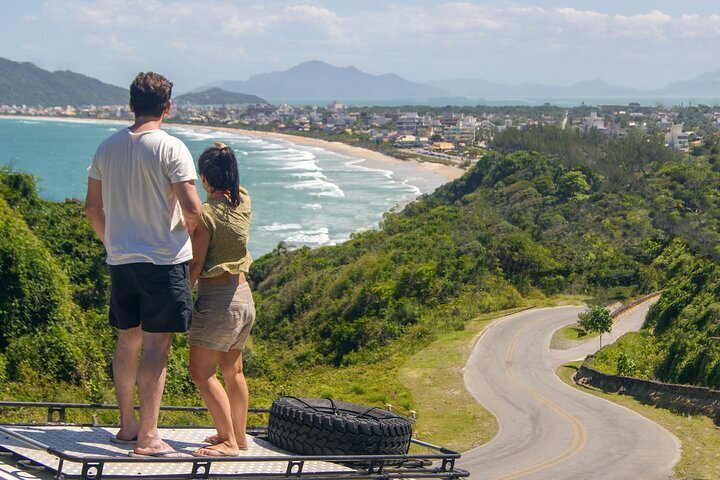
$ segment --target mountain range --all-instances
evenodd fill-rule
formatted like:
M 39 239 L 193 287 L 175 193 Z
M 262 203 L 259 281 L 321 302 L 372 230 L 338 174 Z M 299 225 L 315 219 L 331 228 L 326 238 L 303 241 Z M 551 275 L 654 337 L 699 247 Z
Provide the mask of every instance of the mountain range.
M 233 104 L 270 102 L 300 104 L 319 104 L 337 100 L 344 103 L 372 105 L 399 105 L 404 104 L 455 105 L 545 103 L 625 103 L 635 101 L 656 102 L 720 102 L 720 69 L 706 73 L 692 79 L 671 83 L 661 89 L 643 90 L 613 85 L 601 80 L 584 81 L 565 86 L 526 83 L 515 85 L 490 82 L 482 79 L 450 79 L 424 83 L 413 82 L 392 73 L 375 75 L 363 72 L 352 66 L 338 67 L 314 59 L 286 70 L 255 75 L 246 80 L 233 80 L 219 81 L 197 88 L 177 99 L 199 104 Z M 70 105 L 112 105 L 125 104 L 128 100 L 127 89 L 108 84 L 84 75 L 67 71 L 50 72 L 27 62 L 15 62 L 0 57 L 0 104 L 59 106 Z
M 259 95 L 273 102 L 329 101 L 333 99 L 350 103 L 357 101 L 377 101 L 382 104 L 391 101 L 397 104 L 405 100 L 415 103 L 423 102 L 432 104 L 459 103 L 508 102 L 528 100 L 538 102 L 566 99 L 590 101 L 600 99 L 644 99 L 657 100 L 687 97 L 685 101 L 700 98 L 720 98 L 720 69 L 686 81 L 672 83 L 661 89 L 643 90 L 609 84 L 602 80 L 581 81 L 568 86 L 527 83 L 516 85 L 495 83 L 480 79 L 450 79 L 425 83 L 416 83 L 394 74 L 376 75 L 367 74 L 354 67 L 337 67 L 314 59 L 283 71 L 255 75 L 244 81 L 231 80 L 216 82 L 196 89 L 201 90 L 211 87 L 218 87 L 231 91 Z
M 228 91 L 241 92 L 258 95 L 272 102 L 328 101 L 335 100 L 350 102 L 354 101 L 377 100 L 383 101 L 401 99 L 415 100 L 420 99 L 428 99 L 447 95 L 446 91 L 431 85 L 425 85 L 409 81 L 395 74 L 374 75 L 363 72 L 352 66 L 336 67 L 320 61 L 314 60 L 303 63 L 281 72 L 266 73 L 255 75 L 244 81 L 231 80 L 211 83 L 195 90 L 204 90 L 210 87 L 218 87 Z

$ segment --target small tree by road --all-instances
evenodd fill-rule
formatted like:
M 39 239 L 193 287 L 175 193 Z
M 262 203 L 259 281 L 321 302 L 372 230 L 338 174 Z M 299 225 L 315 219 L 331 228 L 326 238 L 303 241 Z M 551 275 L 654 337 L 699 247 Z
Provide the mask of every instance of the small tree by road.
M 595 305 L 588 310 L 579 314 L 578 317 L 579 318 L 578 322 L 588 333 L 592 332 L 596 332 L 600 333 L 600 347 L 602 347 L 602 334 L 612 331 L 613 320 L 609 310 L 603 306 Z

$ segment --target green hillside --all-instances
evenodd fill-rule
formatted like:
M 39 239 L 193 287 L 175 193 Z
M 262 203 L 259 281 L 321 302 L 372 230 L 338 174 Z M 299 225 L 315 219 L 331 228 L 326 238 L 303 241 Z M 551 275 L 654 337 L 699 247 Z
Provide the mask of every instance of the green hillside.
M 250 274 L 259 313 L 251 344 L 245 352 L 245 367 L 255 396 L 266 400 L 281 393 L 347 395 L 372 404 L 388 394 L 351 381 L 358 367 L 377 372 L 392 356 L 413 354 L 429 343 L 439 332 L 463 329 L 466 322 L 479 314 L 530 304 L 554 294 L 581 293 L 603 300 L 629 297 L 665 287 L 674 294 L 664 297 L 648 322 L 658 335 L 645 334 L 653 349 L 651 375 L 717 386 L 717 343 L 701 339 L 719 335 L 715 312 L 720 176 L 716 150 L 710 145 L 700 157 L 677 155 L 663 147 L 659 139 L 630 136 L 621 141 L 555 129 L 541 129 L 524 132 L 510 130 L 496 138 L 496 148 L 461 178 L 414 202 L 400 212 L 386 214 L 378 230 L 361 232 L 339 246 L 294 250 L 285 244 L 255 262 Z M 58 394 L 78 400 L 111 398 L 109 364 L 114 334 L 106 322 L 108 285 L 101 246 L 84 217 L 81 205 L 39 200 L 31 177 L 3 170 L 0 183 L 0 273 L 5 288 L 0 299 L 0 381 L 0 396 L 49 399 Z M 177 336 L 169 368 L 167 398 L 174 402 L 200 402 L 187 372 L 187 347 L 182 336 Z M 316 392 L 316 379 L 330 376 L 338 381 L 321 383 L 329 389 Z M 405 409 L 413 406 L 406 392 L 399 392 Z
M 46 107 L 71 105 L 75 106 L 92 105 L 124 105 L 128 103 L 129 97 L 127 89 L 107 84 L 93 78 L 68 71 L 62 71 L 50 72 L 42 69 L 29 62 L 16 62 L 0 57 L 0 103 L 10 105 L 41 105 Z
M 267 101 L 257 96 L 227 91 L 219 88 L 213 88 L 201 92 L 184 94 L 176 98 L 177 102 L 199 105 L 233 105 L 256 104 L 267 104 Z

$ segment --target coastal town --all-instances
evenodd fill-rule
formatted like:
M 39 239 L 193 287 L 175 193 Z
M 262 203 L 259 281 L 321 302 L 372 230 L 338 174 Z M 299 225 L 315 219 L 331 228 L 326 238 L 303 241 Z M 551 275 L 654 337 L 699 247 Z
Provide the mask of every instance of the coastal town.
M 595 131 L 618 139 L 632 133 L 663 136 L 665 144 L 673 150 L 689 153 L 714 143 L 720 133 L 720 109 L 702 105 L 666 107 L 658 106 L 643 106 L 639 104 L 562 108 L 547 104 L 535 107 L 449 107 L 445 108 L 423 107 L 355 107 L 334 101 L 324 106 L 271 105 L 267 103 L 227 105 L 201 105 L 179 100 L 174 106 L 169 122 L 196 125 L 230 127 L 290 134 L 341 142 L 378 151 L 400 158 L 411 158 L 468 168 L 491 146 L 494 135 L 509 128 L 524 130 L 540 126 L 553 126 L 585 132 Z M 118 105 L 74 107 L 69 105 L 52 107 L 0 104 L 0 115 L 14 116 L 64 117 L 84 119 L 132 119 L 128 106 Z

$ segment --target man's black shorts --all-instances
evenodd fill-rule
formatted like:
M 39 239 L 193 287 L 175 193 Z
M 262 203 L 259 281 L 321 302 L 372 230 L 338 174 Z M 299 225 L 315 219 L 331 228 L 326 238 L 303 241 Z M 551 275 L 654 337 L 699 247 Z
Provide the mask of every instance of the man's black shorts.
M 150 263 L 134 263 L 110 266 L 111 282 L 111 292 L 109 321 L 112 326 L 122 330 L 141 326 L 143 331 L 154 333 L 184 332 L 188 330 L 192 314 L 192 299 L 189 282 L 189 271 L 188 262 L 175 265 L 157 265 Z

